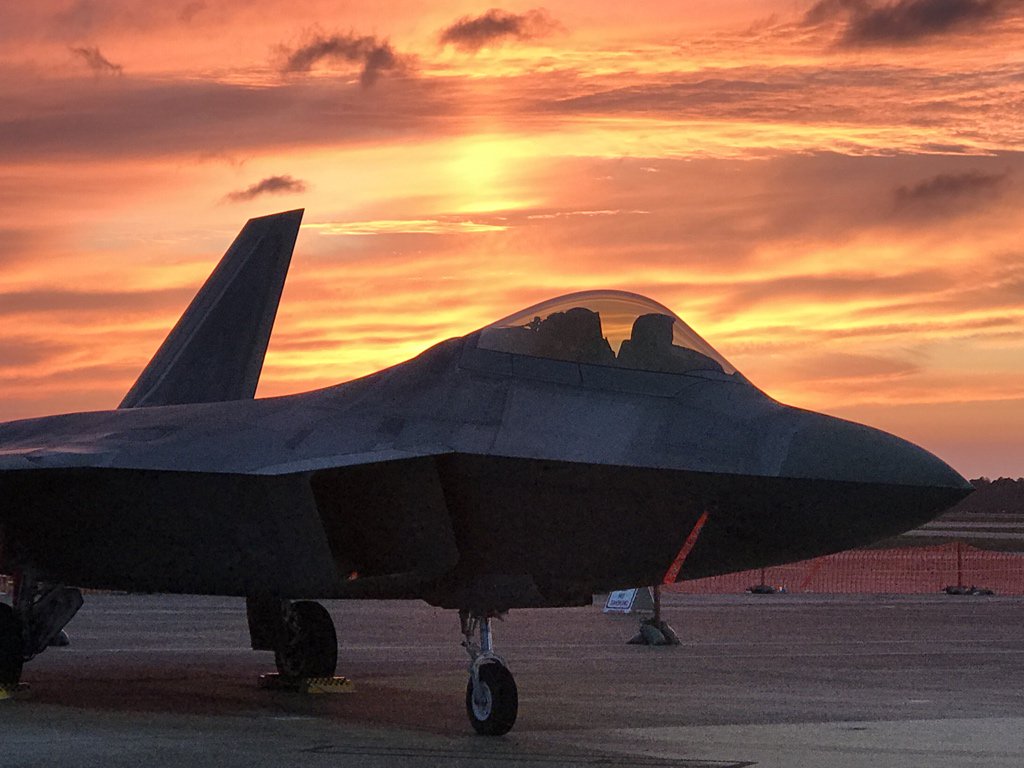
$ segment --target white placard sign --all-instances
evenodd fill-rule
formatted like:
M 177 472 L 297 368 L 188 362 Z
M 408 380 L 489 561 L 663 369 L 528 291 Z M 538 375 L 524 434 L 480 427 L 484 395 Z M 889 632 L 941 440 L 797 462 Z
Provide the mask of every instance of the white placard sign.
M 647 587 L 611 592 L 608 597 L 603 612 L 608 613 L 623 613 L 648 612 L 654 610 L 654 597 L 651 588 Z
M 603 612 L 630 613 L 639 590 L 635 588 L 633 589 L 614 591 L 609 594 Z

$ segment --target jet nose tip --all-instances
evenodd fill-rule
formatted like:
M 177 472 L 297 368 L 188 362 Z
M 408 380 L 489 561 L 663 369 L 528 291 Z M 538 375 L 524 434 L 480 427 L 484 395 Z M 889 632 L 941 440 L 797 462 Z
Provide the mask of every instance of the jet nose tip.
M 793 435 L 783 469 L 785 475 L 831 480 L 900 486 L 912 486 L 949 490 L 954 503 L 974 489 L 969 482 L 941 459 L 913 443 L 880 430 L 832 417 L 804 412 L 804 422 Z
M 882 431 L 829 416 L 793 409 L 780 420 L 788 432 L 788 449 L 780 465 L 780 478 L 791 481 L 790 514 L 775 516 L 772 526 L 786 538 L 802 542 L 799 548 L 801 557 L 813 557 L 878 542 L 920 526 L 956 504 L 972 490 L 970 484 L 942 460 L 914 444 Z M 777 450 L 783 450 L 783 440 L 776 441 Z

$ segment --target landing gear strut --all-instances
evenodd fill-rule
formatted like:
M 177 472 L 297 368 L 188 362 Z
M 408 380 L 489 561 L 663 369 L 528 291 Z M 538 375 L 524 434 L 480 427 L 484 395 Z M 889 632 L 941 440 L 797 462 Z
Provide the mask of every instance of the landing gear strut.
M 516 720 L 518 709 L 518 693 L 514 678 L 502 659 L 493 652 L 490 616 L 477 616 L 463 610 L 460 614 L 461 631 L 465 638 L 462 644 L 471 658 L 470 673 L 466 694 L 466 711 L 474 730 L 481 735 L 500 736 L 510 731 Z M 473 638 L 479 631 L 479 643 Z
M 36 656 L 57 640 L 63 629 L 84 603 L 80 590 L 56 584 L 44 584 L 37 582 L 29 573 L 23 572 L 16 575 L 12 595 L 12 605 L 0 604 L 0 687 L 15 687 L 20 680 L 23 664 Z

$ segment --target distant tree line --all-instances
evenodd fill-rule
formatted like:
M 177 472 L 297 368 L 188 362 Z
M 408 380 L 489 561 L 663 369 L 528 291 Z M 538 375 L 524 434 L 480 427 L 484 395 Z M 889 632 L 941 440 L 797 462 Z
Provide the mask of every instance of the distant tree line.
M 1003 477 L 993 480 L 986 477 L 981 477 L 970 481 L 976 490 L 950 511 L 961 512 L 994 513 L 1019 513 L 1024 514 L 1024 478 L 1011 479 Z

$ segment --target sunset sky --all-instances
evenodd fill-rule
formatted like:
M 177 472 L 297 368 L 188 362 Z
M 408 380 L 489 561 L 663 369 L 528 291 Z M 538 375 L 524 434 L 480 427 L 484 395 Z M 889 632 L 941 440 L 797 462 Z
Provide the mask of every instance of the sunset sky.
M 300 207 L 307 209 L 259 388 L 260 397 L 297 392 L 346 380 L 406 359 L 430 345 L 561 293 L 594 287 L 640 292 L 672 308 L 754 383 L 779 400 L 893 431 L 935 452 L 968 477 L 1024 474 L 1024 2 L 1009 0 L 730 0 L 655 3 L 569 0 L 549 3 L 392 2 L 42 0 L 4 4 L 0 26 L 0 420 L 115 407 L 247 217 Z

